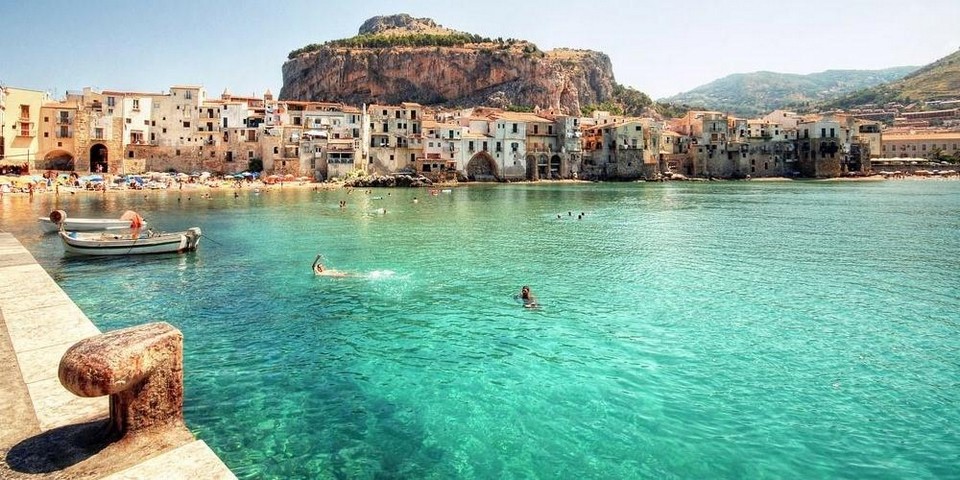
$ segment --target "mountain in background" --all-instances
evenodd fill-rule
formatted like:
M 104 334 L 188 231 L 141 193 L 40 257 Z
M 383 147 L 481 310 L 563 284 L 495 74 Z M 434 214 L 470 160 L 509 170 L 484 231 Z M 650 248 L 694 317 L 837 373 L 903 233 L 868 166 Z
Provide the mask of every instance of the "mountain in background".
M 828 70 L 823 72 L 805 75 L 780 73 L 764 71 L 744 74 L 734 74 L 660 101 L 673 104 L 750 116 L 766 113 L 779 108 L 796 108 L 837 99 L 845 94 L 899 79 L 918 68 L 911 66 L 876 70 Z
M 406 14 L 373 17 L 362 24 L 356 36 L 303 47 L 291 52 L 282 68 L 283 82 L 280 99 L 341 102 L 350 104 L 415 102 L 425 105 L 461 106 L 491 106 L 522 111 L 549 109 L 578 115 L 597 108 L 635 115 L 642 114 L 653 103 L 646 94 L 616 83 L 609 57 L 602 52 L 574 49 L 541 50 L 531 42 L 515 39 L 492 39 L 443 27 L 429 18 L 415 18 Z
M 907 104 L 920 101 L 947 100 L 960 98 L 960 50 L 914 71 L 900 79 L 855 92 L 826 103 L 823 108 L 849 108 L 867 105 L 881 105 L 892 102 Z

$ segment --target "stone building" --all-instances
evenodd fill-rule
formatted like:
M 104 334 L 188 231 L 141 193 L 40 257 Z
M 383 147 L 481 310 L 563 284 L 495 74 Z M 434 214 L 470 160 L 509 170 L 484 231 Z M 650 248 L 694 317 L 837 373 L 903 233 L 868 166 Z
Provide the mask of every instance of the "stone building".
M 583 154 L 584 174 L 587 178 L 628 180 L 633 179 L 653 179 L 658 177 L 661 171 L 660 158 L 661 126 L 650 119 L 635 119 L 617 121 L 584 128 Z
M 417 158 L 423 156 L 423 136 L 422 131 L 423 107 L 416 103 L 402 103 L 398 106 L 373 104 L 367 108 L 368 120 L 364 126 L 369 133 L 369 153 L 365 170 L 371 173 L 385 174 L 401 171 L 416 171 Z
M 41 109 L 42 121 L 40 125 L 40 136 L 39 150 L 35 167 L 38 170 L 76 171 L 76 162 L 75 127 L 79 107 L 77 102 L 60 101 L 62 102 L 48 102 Z
M 849 129 L 842 127 L 839 121 L 831 118 L 822 118 L 798 122 L 797 131 L 798 135 L 797 142 L 798 168 L 802 176 L 815 178 L 836 177 L 842 173 L 841 164 L 844 157 L 849 151 L 848 145 Z

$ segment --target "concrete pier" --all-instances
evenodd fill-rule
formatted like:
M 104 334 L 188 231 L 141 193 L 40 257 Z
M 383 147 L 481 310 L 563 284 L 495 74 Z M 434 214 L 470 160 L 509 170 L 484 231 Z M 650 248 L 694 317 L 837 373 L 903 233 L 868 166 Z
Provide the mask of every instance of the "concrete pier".
M 69 478 L 74 479 L 179 478 L 230 479 L 236 478 L 204 442 L 196 439 L 182 424 L 141 435 L 116 439 L 110 437 L 109 405 L 108 396 L 85 398 L 71 393 L 59 382 L 58 369 L 64 353 L 77 342 L 101 333 L 16 239 L 10 233 L 0 233 L 0 478 Z

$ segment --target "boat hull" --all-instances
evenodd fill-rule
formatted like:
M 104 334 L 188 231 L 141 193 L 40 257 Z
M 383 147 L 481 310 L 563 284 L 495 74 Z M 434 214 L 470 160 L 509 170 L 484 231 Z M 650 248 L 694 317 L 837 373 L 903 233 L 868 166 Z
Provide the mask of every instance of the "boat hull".
M 83 255 L 122 255 L 176 253 L 191 251 L 197 249 L 201 236 L 200 228 L 195 227 L 183 232 L 163 233 L 145 233 L 135 239 L 128 235 L 113 233 L 88 233 L 60 231 L 59 235 L 63 243 L 66 252 Z

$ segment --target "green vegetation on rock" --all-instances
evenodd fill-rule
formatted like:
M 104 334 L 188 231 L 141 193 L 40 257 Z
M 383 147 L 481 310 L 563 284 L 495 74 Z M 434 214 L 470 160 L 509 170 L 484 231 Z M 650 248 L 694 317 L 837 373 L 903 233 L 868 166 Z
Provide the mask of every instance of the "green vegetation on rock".
M 581 113 L 586 116 L 590 116 L 595 111 L 607 111 L 614 115 L 642 116 L 653 104 L 649 96 L 642 92 L 633 88 L 619 84 L 614 84 L 612 97 L 608 100 L 597 104 L 582 106 Z
M 320 44 L 313 44 L 291 51 L 287 59 L 292 59 L 302 54 L 317 51 L 324 47 L 339 48 L 380 48 L 403 47 L 457 47 L 469 44 L 492 43 L 491 39 L 473 34 L 456 32 L 442 34 L 420 33 L 412 33 L 401 35 L 363 34 L 344 39 L 333 40 Z M 501 44 L 507 46 L 512 45 L 500 39 Z

